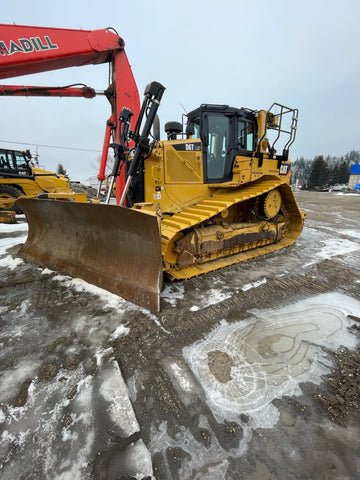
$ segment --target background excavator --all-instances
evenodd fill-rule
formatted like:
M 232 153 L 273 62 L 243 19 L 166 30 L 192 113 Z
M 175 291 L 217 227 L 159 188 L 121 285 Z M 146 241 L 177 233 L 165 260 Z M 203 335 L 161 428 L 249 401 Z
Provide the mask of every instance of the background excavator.
M 186 279 L 286 247 L 295 242 L 302 229 L 305 213 L 299 210 L 290 186 L 289 148 L 295 139 L 298 111 L 275 103 L 268 111 L 204 104 L 187 114 L 186 126 L 177 122 L 168 122 L 165 126 L 167 140 L 160 141 L 158 133 L 151 134 L 165 87 L 155 81 L 145 87 L 143 103 L 139 112 L 137 88 L 125 55 L 123 41 L 109 30 L 92 32 L 8 26 L 8 38 L 0 40 L 0 78 L 29 73 L 82 64 L 109 62 L 112 67 L 112 82 L 107 92 L 113 112 L 107 123 L 99 180 L 103 180 L 111 135 L 115 156 L 110 192 L 115 179 L 118 187 L 119 205 L 109 205 L 109 195 L 105 205 L 44 199 L 19 199 L 18 204 L 28 218 L 29 236 L 20 253 L 28 259 L 55 267 L 73 276 L 78 276 L 153 311 L 159 311 L 163 274 L 172 279 Z M 88 50 L 71 40 L 75 34 L 80 36 Z M 285 137 L 281 153 L 275 149 Z M 66 50 L 67 43 L 71 43 L 70 52 Z M 104 41 L 111 38 L 111 46 Z M 17 38 L 14 29 L 19 28 Z M 27 57 L 26 48 L 32 56 Z
M 33 197 L 37 197 L 42 194 L 50 194 L 50 196 L 61 198 L 70 198 L 76 201 L 87 201 L 86 193 L 76 193 L 72 190 L 69 179 L 64 175 L 41 168 L 36 164 L 29 150 L 17 150 L 0 148 L 0 222 L 6 222 L 10 223 L 15 222 L 15 213 L 21 213 L 21 208 L 16 204 L 16 200 L 23 195 Z

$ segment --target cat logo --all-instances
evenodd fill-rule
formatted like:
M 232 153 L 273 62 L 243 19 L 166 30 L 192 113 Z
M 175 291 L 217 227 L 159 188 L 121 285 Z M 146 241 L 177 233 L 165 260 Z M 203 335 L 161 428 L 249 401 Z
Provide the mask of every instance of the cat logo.
M 290 164 L 282 163 L 279 170 L 280 175 L 289 175 L 291 169 L 291 165 Z

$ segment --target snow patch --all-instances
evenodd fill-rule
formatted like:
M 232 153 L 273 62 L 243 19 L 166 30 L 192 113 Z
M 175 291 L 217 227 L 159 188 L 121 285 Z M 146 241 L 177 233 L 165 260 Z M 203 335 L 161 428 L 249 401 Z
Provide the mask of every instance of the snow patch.
M 199 398 L 203 398 L 204 397 L 202 389 L 199 386 L 187 364 L 180 358 L 169 357 L 161 360 L 161 363 L 180 399 L 183 404 L 187 407 L 192 404 L 196 404 Z
M 1 384 L 7 388 L 0 388 L 0 402 L 5 403 L 11 399 L 15 398 L 19 393 L 19 387 L 27 378 L 31 378 L 35 376 L 40 364 L 39 361 L 33 360 L 27 355 L 26 360 L 20 361 L 15 365 L 11 368 L 2 371 L 0 376 Z
M 224 287 L 222 289 L 218 289 L 212 288 L 208 290 L 207 295 L 199 299 L 199 304 L 191 306 L 189 310 L 192 311 L 198 311 L 206 308 L 212 305 L 215 305 L 224 301 L 232 296 L 232 293 Z
M 8 269 L 13 270 L 19 265 L 24 263 L 23 259 L 18 257 L 16 258 L 11 257 L 13 256 L 8 255 L 8 256 L 2 259 L 0 259 L 0 267 L 10 268 Z
M 199 311 L 200 309 L 200 307 L 195 305 L 193 306 L 191 306 L 189 310 L 192 311 Z
M 104 349 L 100 349 L 95 352 L 95 356 L 96 362 L 97 367 L 101 367 L 103 363 L 104 358 L 108 355 L 112 353 L 113 351 L 112 347 L 111 347 Z
M 128 334 L 130 330 L 129 328 L 124 326 L 125 325 L 119 325 L 113 333 L 111 334 L 110 339 L 111 340 L 117 339 L 118 338 L 122 336 L 128 335 Z
M 9 238 L 1 239 L 0 246 L 0 255 L 5 255 L 8 249 L 17 245 L 25 242 L 27 238 L 26 234 L 25 236 L 21 236 L 14 238 Z
M 139 373 L 138 370 L 136 370 L 134 375 L 128 379 L 127 386 L 129 394 L 129 396 L 133 404 L 136 400 L 137 396 L 137 390 L 136 385 L 138 378 Z
M 360 230 L 342 229 L 336 229 L 332 227 L 323 226 L 320 228 L 330 231 L 331 233 L 335 233 L 347 236 L 352 237 L 358 240 L 360 239 Z
M 27 232 L 28 230 L 28 224 L 25 222 L 26 223 L 9 224 L 5 224 L 1 223 L 0 226 L 0 233 L 6 233 L 23 232 Z
M 124 464 L 123 466 L 127 469 L 129 475 L 135 476 L 136 480 L 143 480 L 146 476 L 146 478 L 150 477 L 155 480 L 153 476 L 153 472 L 151 456 L 149 451 L 146 447 L 142 439 L 141 439 L 136 442 L 130 445 L 126 450 L 126 454 Z
M 360 239 L 360 230 L 355 230 L 345 229 L 341 229 L 343 230 L 338 230 L 339 233 L 345 235 L 355 238 L 358 240 Z
M 269 428 L 275 425 L 279 417 L 279 412 L 272 402 L 277 397 L 301 395 L 300 382 L 322 383 L 322 375 L 330 373 L 331 361 L 321 346 L 336 350 L 342 345 L 348 348 L 355 348 L 358 340 L 348 329 L 351 323 L 347 317 L 348 314 L 360 315 L 360 303 L 346 296 L 335 293 L 318 296 L 278 311 L 253 311 L 255 318 L 230 324 L 224 321 L 205 338 L 183 349 L 183 356 L 204 390 L 208 404 L 218 422 L 229 421 L 239 421 L 240 415 L 245 414 L 251 418 L 250 424 L 252 428 Z
M 138 310 L 141 308 L 125 300 L 121 297 L 106 290 L 89 283 L 82 279 L 78 278 L 74 278 L 67 276 L 56 274 L 51 280 L 58 281 L 68 288 L 72 288 L 76 291 L 81 293 L 82 292 L 88 293 L 93 295 L 99 297 L 100 300 L 104 302 L 104 307 L 112 308 L 118 312 L 125 312 L 126 309 L 132 308 Z
M 356 193 L 348 193 L 340 192 L 335 195 L 337 196 L 355 196 L 360 198 L 360 195 Z
M 305 267 L 315 264 L 320 260 L 320 261 L 332 258 L 333 257 L 347 254 L 355 251 L 360 250 L 360 244 L 351 241 L 346 239 L 336 238 L 333 238 L 322 241 L 320 245 L 320 250 L 315 253 L 315 260 L 311 262 L 306 264 Z
M 41 267 L 40 271 L 41 269 L 41 274 L 44 275 L 50 275 L 54 273 L 54 271 L 48 268 L 44 268 L 42 269 Z
M 162 299 L 171 305 L 174 306 L 176 305 L 178 300 L 180 300 L 184 298 L 184 285 L 182 284 L 169 284 L 171 285 L 166 285 L 161 293 L 161 299 Z
M 172 333 L 164 327 L 159 320 L 157 316 L 153 314 L 149 314 L 149 312 L 143 309 L 143 312 L 148 314 L 149 318 L 150 319 L 154 321 L 154 322 L 164 333 L 168 334 Z M 163 316 L 162 318 L 164 318 Z
M 253 288 L 255 288 L 267 283 L 267 281 L 265 277 L 264 279 L 254 282 L 247 284 L 245 284 L 242 288 L 243 291 L 245 291 L 249 290 Z
M 226 474 L 229 464 L 229 460 L 234 457 L 239 457 L 244 451 L 245 439 L 249 441 L 246 425 L 244 431 L 244 437 L 240 442 L 238 449 L 232 448 L 225 450 L 220 445 L 216 436 L 212 435 L 210 445 L 206 445 L 202 442 L 198 442 L 188 428 L 182 427 L 178 433 L 171 437 L 167 431 L 167 423 L 165 420 L 157 426 L 151 425 L 150 438 L 150 450 L 152 454 L 159 453 L 161 454 L 164 467 L 166 471 L 166 478 L 173 478 L 167 455 L 167 448 L 179 448 L 189 454 L 183 458 L 178 474 L 178 478 L 185 480 L 205 478 L 227 479 Z M 211 431 L 211 428 L 207 420 L 204 416 L 200 416 L 199 423 L 204 430 Z M 206 476 L 198 474 L 203 471 L 204 465 L 209 465 L 206 470 Z M 216 474 L 209 476 L 209 472 Z
M 100 393 L 108 403 L 108 412 L 113 422 L 121 432 L 123 436 L 128 437 L 141 430 L 135 416 L 129 397 L 126 385 L 121 374 L 119 367 L 116 361 L 112 361 L 107 365 L 103 365 L 102 372 L 103 379 L 100 388 Z

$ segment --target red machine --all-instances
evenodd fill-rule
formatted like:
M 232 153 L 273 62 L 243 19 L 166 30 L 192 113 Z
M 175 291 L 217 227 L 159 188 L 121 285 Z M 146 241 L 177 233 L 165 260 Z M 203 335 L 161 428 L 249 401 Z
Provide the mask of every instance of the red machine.
M 89 87 L 69 85 L 64 87 L 0 86 L 0 95 L 25 96 L 64 96 L 93 98 L 98 93 L 105 94 L 111 105 L 111 116 L 107 121 L 99 174 L 99 195 L 104 178 L 109 146 L 114 148 L 114 162 L 106 205 L 102 204 L 53 200 L 44 195 L 36 199 L 22 198 L 16 202 L 26 215 L 29 227 L 28 239 L 21 249 L 20 255 L 39 263 L 54 266 L 70 275 L 82 278 L 138 304 L 157 311 L 159 307 L 162 278 L 161 241 L 157 216 L 114 205 L 108 205 L 115 178 L 118 201 L 124 206 L 124 197 L 143 155 L 148 154 L 148 136 L 156 118 L 156 113 L 165 87 L 155 81 L 146 86 L 141 109 L 138 91 L 124 48 L 124 40 L 110 29 L 92 31 L 10 25 L 0 25 L 0 79 L 83 65 L 108 63 L 111 69 L 110 84 L 104 92 L 96 92 Z M 139 252 L 147 252 L 148 259 L 144 262 Z M 39 208 L 49 208 L 47 212 L 38 213 Z M 130 151 L 133 157 L 131 162 L 126 162 Z M 136 127 L 130 130 L 131 119 Z M 129 163 L 131 168 L 126 172 Z
M 134 113 L 136 121 L 140 108 L 139 94 L 136 83 L 124 49 L 124 40 L 110 29 L 92 31 L 0 24 L 0 79 L 30 74 L 83 65 L 109 63 L 111 67 L 111 83 L 104 93 L 111 104 L 111 115 L 107 122 L 101 160 L 98 177 L 100 183 L 99 192 L 105 176 L 105 171 L 111 135 L 115 144 L 120 144 L 120 136 L 119 115 L 124 106 Z M 25 96 L 63 96 L 92 98 L 99 93 L 88 86 L 44 87 L 0 85 L 0 95 Z M 117 179 L 121 191 L 125 183 L 125 168 Z

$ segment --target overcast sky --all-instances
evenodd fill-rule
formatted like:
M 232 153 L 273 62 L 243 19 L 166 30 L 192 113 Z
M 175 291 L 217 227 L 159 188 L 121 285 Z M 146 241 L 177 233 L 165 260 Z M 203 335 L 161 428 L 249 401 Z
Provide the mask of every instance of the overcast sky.
M 204 103 L 215 103 L 255 109 L 267 109 L 274 101 L 299 110 L 298 136 L 289 154 L 293 160 L 301 156 L 311 158 L 319 154 L 342 155 L 352 150 L 360 150 L 360 0 L 251 0 L 184 0 L 180 2 L 153 0 L 146 1 L 96 0 L 50 2 L 43 0 L 19 0 L 15 2 L 3 2 L 0 21 L 5 24 L 29 25 L 92 30 L 112 26 L 124 38 L 128 57 L 138 86 L 141 100 L 146 84 L 155 79 L 167 87 L 159 110 L 162 132 L 165 122 L 172 120 L 181 121 L 181 115 Z M 102 146 L 106 120 L 110 114 L 110 107 L 104 96 L 92 99 L 1 97 L 1 122 L 0 147 L 29 148 L 35 154 L 37 146 L 41 165 L 54 170 L 59 162 L 66 168 L 72 180 L 84 180 L 97 174 L 97 163 Z M 101 91 L 107 87 L 108 67 L 102 65 L 76 68 L 5 80 L 1 84 L 58 86 L 76 83 L 85 83 Z M 93 150 L 87 151 L 50 148 L 41 145 L 61 146 Z

